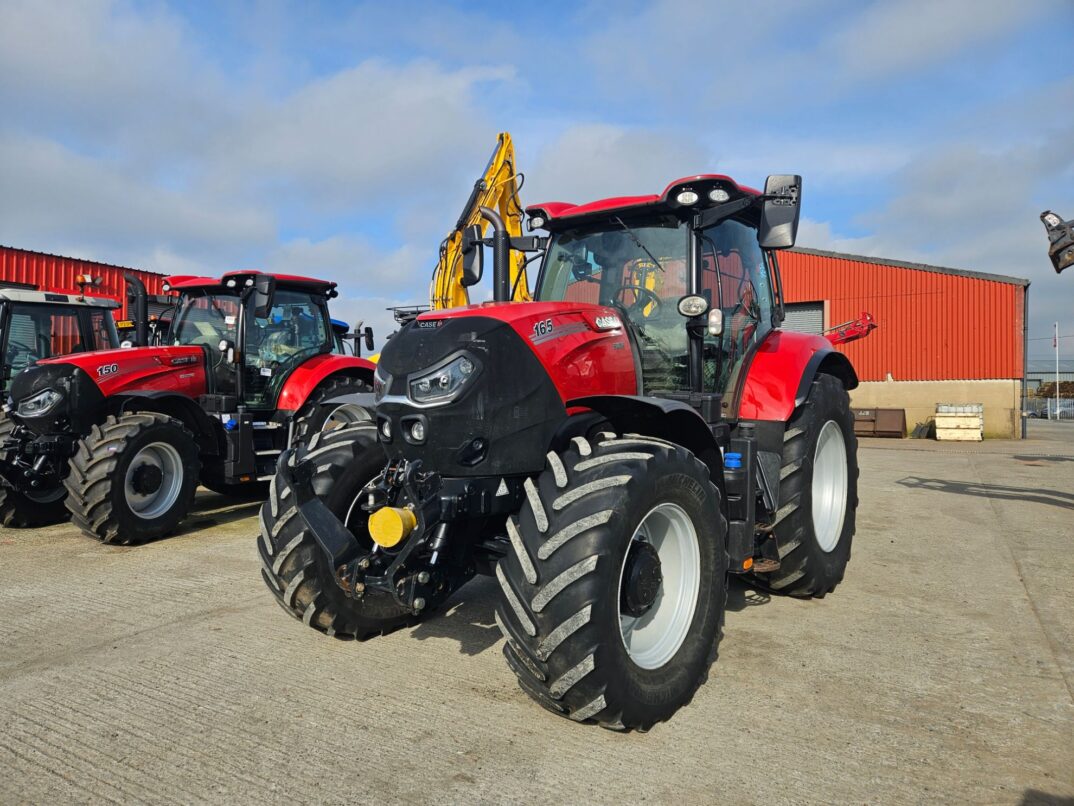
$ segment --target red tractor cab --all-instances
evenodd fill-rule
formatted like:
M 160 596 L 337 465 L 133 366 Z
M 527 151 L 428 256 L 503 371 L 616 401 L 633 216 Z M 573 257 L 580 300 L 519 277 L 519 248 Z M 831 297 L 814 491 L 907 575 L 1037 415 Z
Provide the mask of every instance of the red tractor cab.
M 376 422 L 346 427 L 281 459 L 270 500 L 262 510 L 261 556 L 266 583 L 286 609 L 320 631 L 361 637 L 378 634 L 425 615 L 477 571 L 496 575 L 501 593 L 496 619 L 507 640 L 503 650 L 523 689 L 543 706 L 571 718 L 619 729 L 647 729 L 685 704 L 704 680 L 721 636 L 729 570 L 771 590 L 798 596 L 824 596 L 842 580 L 855 530 L 856 446 L 847 390 L 858 385 L 854 369 L 826 337 L 782 331 L 783 305 L 777 252 L 794 244 L 800 209 L 800 176 L 771 176 L 763 194 L 719 174 L 679 178 L 655 195 L 607 199 L 584 205 L 549 203 L 528 208 L 529 225 L 548 237 L 511 238 L 491 209 L 495 301 L 419 315 L 386 343 L 375 374 Z M 512 303 L 507 258 L 510 248 L 544 250 L 533 302 Z M 465 282 L 480 280 L 483 242 L 477 232 L 468 236 Z
M 63 519 L 62 500 L 81 530 L 106 542 L 130 543 L 156 538 L 175 528 L 188 511 L 198 482 L 222 494 L 246 492 L 271 478 L 278 455 L 294 439 L 309 439 L 316 431 L 369 418 L 361 396 L 370 394 L 373 364 L 364 358 L 335 354 L 336 340 L 329 320 L 328 301 L 336 295 L 334 283 L 302 277 L 241 270 L 218 277 L 171 277 L 165 287 L 178 295 L 165 344 L 84 353 L 40 361 L 19 374 L 12 383 L 0 457 L 0 509 L 6 525 L 38 525 Z

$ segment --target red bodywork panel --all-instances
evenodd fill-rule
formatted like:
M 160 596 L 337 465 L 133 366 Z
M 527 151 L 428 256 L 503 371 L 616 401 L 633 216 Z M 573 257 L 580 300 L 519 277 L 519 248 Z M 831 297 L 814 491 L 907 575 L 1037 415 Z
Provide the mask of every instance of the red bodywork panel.
M 371 376 L 375 369 L 375 364 L 364 358 L 334 354 L 322 354 L 309 359 L 296 368 L 286 380 L 277 401 L 277 409 L 283 411 L 297 411 L 320 382 L 330 375 L 343 372 L 358 374 L 356 370 Z
M 37 364 L 72 364 L 82 369 L 93 379 L 106 397 L 131 391 L 170 392 L 193 398 L 206 393 L 205 352 L 198 346 L 174 346 L 118 349 L 76 354 L 38 361 Z
M 651 206 L 666 202 L 674 189 L 693 183 L 712 182 L 719 182 L 740 192 L 751 195 L 761 195 L 755 188 L 737 184 L 729 175 L 705 174 L 684 177 L 669 183 L 660 194 L 633 196 L 612 197 L 580 205 L 562 202 L 550 202 L 542 204 L 531 205 L 526 208 L 527 216 L 541 211 L 550 221 L 567 217 L 582 216 L 601 212 Z
M 788 421 L 799 402 L 797 398 L 804 372 L 815 355 L 833 353 L 831 342 L 822 336 L 777 330 L 769 333 L 756 352 L 749 366 L 739 405 L 738 419 Z
M 619 313 L 611 308 L 592 303 L 553 302 L 509 303 L 485 303 L 448 310 L 422 313 L 419 320 L 441 320 L 469 316 L 483 316 L 503 321 L 513 328 L 533 351 L 551 378 L 564 402 L 592 395 L 634 395 L 639 391 L 632 350 Z M 597 318 L 610 318 L 602 325 L 598 325 Z M 619 327 L 608 327 L 612 319 L 619 323 Z M 546 330 L 541 324 L 549 322 L 552 329 Z

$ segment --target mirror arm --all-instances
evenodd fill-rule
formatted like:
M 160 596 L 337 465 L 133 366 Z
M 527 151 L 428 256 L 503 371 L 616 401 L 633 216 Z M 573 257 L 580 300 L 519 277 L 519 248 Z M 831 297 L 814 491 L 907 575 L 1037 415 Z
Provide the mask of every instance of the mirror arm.
M 693 225 L 695 229 L 706 229 L 718 222 L 747 208 L 758 202 L 757 197 L 750 196 L 727 202 L 705 210 L 694 216 Z

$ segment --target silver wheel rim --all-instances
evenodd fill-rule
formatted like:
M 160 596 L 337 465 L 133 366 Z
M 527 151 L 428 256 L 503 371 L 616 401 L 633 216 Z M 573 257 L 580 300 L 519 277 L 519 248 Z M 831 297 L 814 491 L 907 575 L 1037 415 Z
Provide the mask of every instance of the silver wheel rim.
M 350 425 L 363 422 L 372 422 L 372 416 L 366 408 L 353 404 L 343 404 L 332 410 L 322 425 L 320 431 L 325 432 L 330 431 Z
M 635 664 L 644 669 L 659 669 L 673 658 L 685 640 L 695 613 L 700 587 L 700 545 L 693 522 L 684 510 L 676 504 L 664 503 L 652 509 L 642 520 L 631 539 L 650 543 L 657 552 L 663 579 L 655 601 L 647 613 L 637 618 L 620 612 L 620 634 L 628 655 Z M 617 607 L 622 595 L 628 548 L 620 573 Z
M 171 445 L 161 442 L 156 442 L 143 447 L 135 456 L 128 466 L 125 477 L 124 486 L 125 500 L 130 510 L 138 517 L 149 520 L 159 517 L 168 511 L 176 502 L 182 488 L 185 475 L 185 469 L 178 451 Z M 156 468 L 161 471 L 162 477 L 159 488 L 151 493 L 139 493 L 134 486 L 134 478 L 139 469 L 147 466 Z
M 846 511 L 848 470 L 846 447 L 841 427 L 835 421 L 829 420 L 823 425 L 818 439 L 814 458 L 811 496 L 814 533 L 818 545 L 826 553 L 834 550 L 840 541 Z

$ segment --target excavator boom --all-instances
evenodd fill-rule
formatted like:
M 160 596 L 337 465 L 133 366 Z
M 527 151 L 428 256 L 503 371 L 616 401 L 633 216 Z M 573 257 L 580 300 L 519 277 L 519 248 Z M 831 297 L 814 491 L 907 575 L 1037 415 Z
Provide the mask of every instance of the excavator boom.
M 497 146 L 490 159 L 483 176 L 476 182 L 464 209 L 451 233 L 441 243 L 438 262 L 434 272 L 430 288 L 430 300 L 433 310 L 459 307 L 469 304 L 469 295 L 462 283 L 463 232 L 468 227 L 480 224 L 484 233 L 487 223 L 480 213 L 482 207 L 490 208 L 500 214 L 510 237 L 522 236 L 523 209 L 519 197 L 521 174 L 517 171 L 513 143 L 509 133 L 499 133 Z M 530 299 L 527 279 L 525 275 L 525 257 L 520 251 L 510 250 L 510 277 L 513 301 L 526 301 Z

